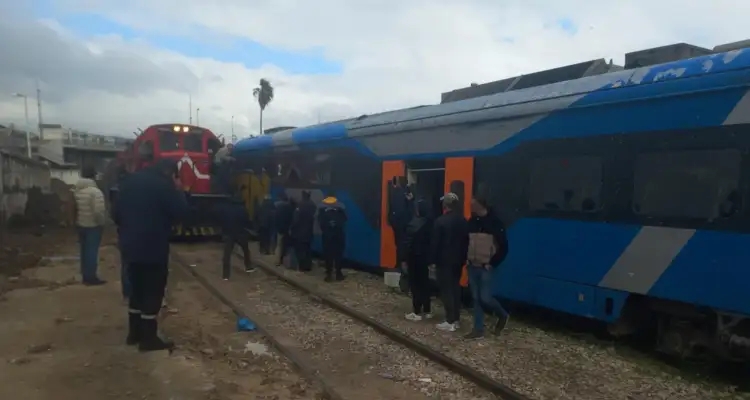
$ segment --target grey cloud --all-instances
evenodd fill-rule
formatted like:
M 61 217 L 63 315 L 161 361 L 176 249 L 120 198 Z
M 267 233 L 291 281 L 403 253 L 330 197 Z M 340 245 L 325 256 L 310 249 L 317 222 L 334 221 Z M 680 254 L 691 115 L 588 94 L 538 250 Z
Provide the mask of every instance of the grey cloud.
M 198 78 L 184 65 L 178 62 L 163 63 L 158 65 L 140 54 L 108 50 L 97 54 L 89 50 L 85 45 L 68 40 L 53 29 L 35 21 L 9 18 L 0 17 L 0 92 L 31 92 L 35 78 L 41 80 L 45 101 L 60 103 L 66 98 L 82 91 L 95 90 L 129 96 L 143 95 L 159 90 L 188 91 L 198 86 Z

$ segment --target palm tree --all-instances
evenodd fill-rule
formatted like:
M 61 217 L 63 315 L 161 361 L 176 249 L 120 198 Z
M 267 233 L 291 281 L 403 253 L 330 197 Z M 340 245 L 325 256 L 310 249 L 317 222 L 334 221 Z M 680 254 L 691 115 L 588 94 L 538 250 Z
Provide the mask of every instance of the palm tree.
M 265 109 L 271 102 L 274 98 L 274 89 L 270 82 L 266 79 L 262 78 L 259 83 L 259 87 L 253 88 L 253 96 L 257 99 L 260 109 L 260 134 L 263 135 L 263 113 Z

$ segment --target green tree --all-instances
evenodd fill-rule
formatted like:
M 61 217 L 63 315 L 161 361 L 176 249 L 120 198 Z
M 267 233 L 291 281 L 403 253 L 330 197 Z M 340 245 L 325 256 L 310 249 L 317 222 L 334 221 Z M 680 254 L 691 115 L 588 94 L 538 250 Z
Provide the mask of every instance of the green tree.
M 260 111 L 260 123 L 259 121 L 260 128 L 259 130 L 260 134 L 264 134 L 263 131 L 263 113 L 266 107 L 273 101 L 274 97 L 274 89 L 270 82 L 266 78 L 260 79 L 259 86 L 253 89 L 253 95 L 257 100 L 259 105 Z

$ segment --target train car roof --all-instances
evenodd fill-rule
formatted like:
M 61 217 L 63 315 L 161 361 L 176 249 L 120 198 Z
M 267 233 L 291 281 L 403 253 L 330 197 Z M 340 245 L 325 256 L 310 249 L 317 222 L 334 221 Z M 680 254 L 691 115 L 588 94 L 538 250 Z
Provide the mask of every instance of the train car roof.
M 571 102 L 554 102 L 555 99 L 585 96 L 596 93 L 596 103 L 607 103 L 622 100 L 621 89 L 685 79 L 702 75 L 717 74 L 750 68 L 750 49 L 739 49 L 731 51 L 638 68 L 613 72 L 535 87 L 435 105 L 415 107 L 369 115 L 312 126 L 281 131 L 274 134 L 244 139 L 235 144 L 235 151 L 242 152 L 280 146 L 297 145 L 378 134 L 493 119 L 501 119 L 527 113 L 544 113 L 567 107 Z

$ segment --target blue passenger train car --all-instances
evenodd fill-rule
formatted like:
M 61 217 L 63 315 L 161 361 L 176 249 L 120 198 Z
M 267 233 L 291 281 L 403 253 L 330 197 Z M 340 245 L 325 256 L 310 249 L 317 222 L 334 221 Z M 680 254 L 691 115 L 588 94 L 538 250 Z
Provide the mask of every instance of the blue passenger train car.
M 316 202 L 332 193 L 346 206 L 348 215 L 346 259 L 374 268 L 392 268 L 395 264 L 395 245 L 388 218 L 392 187 L 409 183 L 420 196 L 434 197 L 450 189 L 461 197 L 468 215 L 470 196 L 481 191 L 508 224 L 510 254 L 494 277 L 494 292 L 499 297 L 610 323 L 612 333 L 625 335 L 657 327 L 660 350 L 683 355 L 705 350 L 731 358 L 745 357 L 750 351 L 750 267 L 750 187 L 750 48 L 603 74 L 438 105 L 418 107 L 286 131 L 240 141 L 233 151 L 246 173 L 240 177 L 251 214 L 264 195 L 284 190 L 293 195 L 310 189 Z

